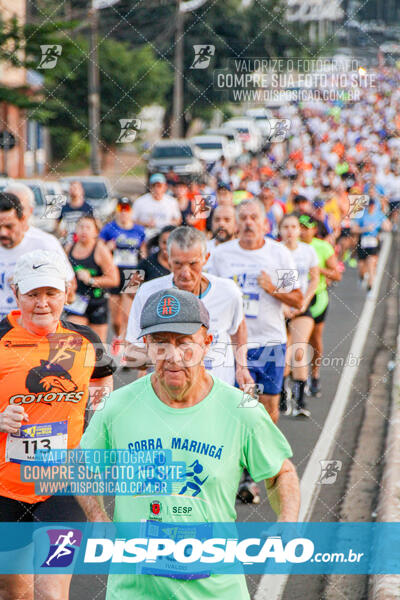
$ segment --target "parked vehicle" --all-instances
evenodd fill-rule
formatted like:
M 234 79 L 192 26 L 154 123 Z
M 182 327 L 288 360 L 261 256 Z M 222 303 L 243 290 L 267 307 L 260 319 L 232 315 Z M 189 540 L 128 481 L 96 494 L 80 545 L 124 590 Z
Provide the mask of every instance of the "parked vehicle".
M 62 195 L 63 193 L 62 185 L 57 181 L 44 181 L 43 184 L 48 195 L 57 196 Z
M 0 191 L 2 191 L 10 184 L 14 181 L 12 178 L 4 177 L 0 177 Z
M 243 147 L 238 134 L 236 130 L 232 129 L 220 127 L 206 130 L 204 135 L 223 135 L 227 139 L 228 145 L 227 153 L 227 158 L 229 158 L 230 162 L 234 162 L 243 152 Z
M 204 172 L 204 168 L 199 155 L 199 151 L 196 147 L 190 140 L 182 139 L 173 139 L 169 140 L 161 140 L 155 143 L 149 156 L 147 165 L 148 177 L 155 172 L 166 173 L 172 169 L 177 175 L 185 179 L 193 179 L 201 176 Z
M 262 135 L 252 119 L 248 118 L 233 118 L 222 124 L 222 127 L 236 130 L 245 149 L 255 153 L 261 150 L 262 144 Z
M 42 180 L 34 179 L 18 179 L 17 182 L 25 184 L 33 191 L 35 199 L 35 204 L 33 214 L 33 224 L 39 228 L 50 233 L 54 232 L 57 223 L 56 219 L 50 216 L 46 210 L 48 203 L 46 200 L 46 195 L 48 195 L 44 182 Z
M 69 186 L 72 181 L 79 181 L 83 187 L 86 201 L 92 206 L 96 218 L 103 222 L 109 218 L 115 210 L 116 204 L 116 199 L 112 193 L 111 185 L 108 179 L 102 176 L 71 176 L 61 178 L 60 180 L 64 193 L 68 194 Z
M 258 127 L 261 133 L 262 137 L 264 141 L 270 138 L 271 133 L 271 129 L 270 118 L 272 118 L 272 113 L 265 108 L 252 108 L 245 111 L 246 117 L 253 119 L 255 123 L 256 127 Z
M 219 160 L 224 155 L 230 163 L 228 141 L 226 137 L 219 135 L 200 135 L 191 138 L 191 140 L 199 150 L 199 157 L 208 165 L 212 164 Z

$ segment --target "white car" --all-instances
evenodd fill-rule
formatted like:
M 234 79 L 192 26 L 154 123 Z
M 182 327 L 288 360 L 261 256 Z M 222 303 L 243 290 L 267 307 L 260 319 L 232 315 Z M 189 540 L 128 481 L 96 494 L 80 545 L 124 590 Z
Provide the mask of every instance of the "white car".
M 204 172 L 204 166 L 199 155 L 199 149 L 188 139 L 164 139 L 156 142 L 153 146 L 151 152 L 148 157 L 147 169 L 148 173 L 148 180 L 153 173 L 166 173 L 171 170 L 183 180 L 190 181 L 202 176 Z
M 194 143 L 198 149 L 200 159 L 204 161 L 208 165 L 215 163 L 223 156 L 230 162 L 228 142 L 227 138 L 221 135 L 200 135 L 191 138 L 192 143 Z
M 238 134 L 235 129 L 224 128 L 220 127 L 206 130 L 204 135 L 220 136 L 224 136 L 227 140 L 227 158 L 229 158 L 230 162 L 234 162 L 241 155 L 243 151 L 243 147 Z
M 222 124 L 222 127 L 236 130 L 245 149 L 255 153 L 260 152 L 262 145 L 262 135 L 252 119 L 246 118 L 233 118 Z
M 287 107 L 291 103 L 292 99 L 290 92 L 290 90 L 281 90 L 274 99 L 272 99 L 265 103 L 265 108 L 268 110 L 275 110 Z
M 116 207 L 116 198 L 113 197 L 111 189 L 111 185 L 108 179 L 102 176 L 72 176 L 60 178 L 60 183 L 63 189 L 63 192 L 68 194 L 69 190 L 69 186 L 71 182 L 78 181 L 82 184 L 84 192 L 85 200 L 92 206 L 95 217 L 102 222 L 108 219 L 113 213 Z
M 42 182 L 48 195 L 56 196 L 63 195 L 63 192 L 61 184 L 57 181 L 47 181 L 47 180 Z
M 7 186 L 12 184 L 15 181 L 11 178 L 5 177 L 0 177 L 0 191 L 3 191 Z
M 252 108 L 245 111 L 246 118 L 252 118 L 256 126 L 260 131 L 263 138 L 265 140 L 269 139 L 271 132 L 271 125 L 269 120 L 273 115 L 265 108 Z

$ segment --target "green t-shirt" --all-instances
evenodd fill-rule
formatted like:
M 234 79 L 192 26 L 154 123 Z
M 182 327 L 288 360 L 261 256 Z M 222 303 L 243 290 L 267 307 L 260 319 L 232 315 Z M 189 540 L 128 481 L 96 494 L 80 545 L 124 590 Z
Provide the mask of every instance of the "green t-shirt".
M 246 403 L 243 393 L 215 377 L 210 394 L 195 406 L 179 409 L 169 407 L 158 398 L 153 389 L 148 375 L 112 393 L 103 410 L 95 413 L 81 441 L 81 446 L 86 449 L 126 449 L 135 446 L 143 449 L 160 448 L 172 450 L 172 460 L 186 463 L 186 482 L 173 482 L 171 495 L 116 496 L 114 521 L 135 522 L 152 518 L 150 511 L 152 501 L 162 502 L 162 509 L 159 518 L 167 522 L 232 522 L 236 519 L 235 500 L 243 468 L 247 469 L 254 480 L 259 481 L 276 476 L 284 460 L 292 455 L 289 444 L 261 404 Z M 247 600 L 249 597 L 244 575 L 213 575 L 205 579 L 181 580 L 150 575 L 109 575 L 107 600 L 152 600 L 156 598 L 172 600 L 200 600 L 214 598 L 221 600 Z
M 315 250 L 317 254 L 320 268 L 326 268 L 326 262 L 334 253 L 334 249 L 330 243 L 326 241 L 314 237 L 311 242 L 311 244 Z M 326 281 L 326 277 L 321 274 L 318 286 L 315 293 L 317 295 L 326 290 L 327 286 Z

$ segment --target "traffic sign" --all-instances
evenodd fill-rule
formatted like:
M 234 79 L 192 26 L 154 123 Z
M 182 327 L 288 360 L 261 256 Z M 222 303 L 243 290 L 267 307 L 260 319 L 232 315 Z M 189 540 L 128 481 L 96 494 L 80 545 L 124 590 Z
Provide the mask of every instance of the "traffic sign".
M 10 131 L 6 130 L 2 130 L 1 132 L 0 130 L 0 148 L 9 150 L 13 148 L 16 144 L 16 140 L 15 137 Z

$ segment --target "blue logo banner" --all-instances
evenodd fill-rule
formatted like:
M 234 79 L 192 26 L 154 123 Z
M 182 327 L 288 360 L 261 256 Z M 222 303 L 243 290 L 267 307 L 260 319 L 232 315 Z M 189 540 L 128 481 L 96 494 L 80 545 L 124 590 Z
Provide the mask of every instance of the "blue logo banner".
M 0 523 L 0 574 L 27 573 L 47 573 L 106 574 L 110 573 L 153 574 L 185 579 L 202 578 L 218 573 L 239 574 L 289 573 L 300 574 L 400 574 L 400 523 L 212 523 L 168 522 L 150 520 L 138 523 Z

